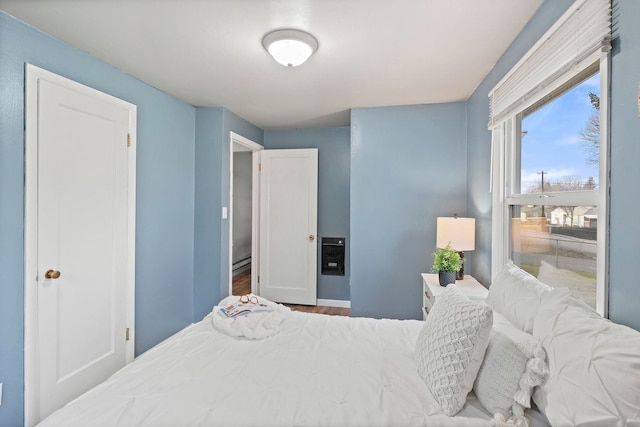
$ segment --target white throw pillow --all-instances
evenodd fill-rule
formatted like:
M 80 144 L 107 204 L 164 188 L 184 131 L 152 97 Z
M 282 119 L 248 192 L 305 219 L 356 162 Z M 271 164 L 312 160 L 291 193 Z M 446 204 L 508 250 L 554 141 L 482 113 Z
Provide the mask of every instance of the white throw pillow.
M 551 288 L 538 280 L 509 261 L 491 283 L 486 301 L 494 310 L 503 315 L 517 328 L 531 334 L 533 327 L 533 323 L 537 312 L 542 303 L 543 298 L 551 297 L 550 293 L 556 293 L 560 295 L 567 295 L 570 291 L 564 288 Z
M 569 294 L 561 299 L 542 307 L 534 322 L 534 336 L 540 340 L 548 356 L 550 375 L 546 383 L 534 392 L 533 400 L 553 426 L 640 426 L 640 332 L 604 319 L 589 307 Z
M 438 402 L 444 414 L 452 416 L 461 410 L 465 403 L 467 395 L 471 390 L 486 349 L 492 324 L 493 313 L 490 307 L 483 303 L 472 302 L 453 284 L 448 286 L 436 300 L 426 320 L 416 343 L 415 358 L 419 373 Z
M 549 373 L 545 358 L 545 353 L 539 341 L 532 336 L 518 329 L 503 316 L 494 311 L 493 324 L 488 345 L 483 362 L 478 373 L 474 386 L 474 391 L 479 400 L 488 411 L 494 415 L 493 423 L 497 426 L 506 425 L 525 425 L 524 408 L 531 408 L 531 397 L 534 387 L 543 384 Z
M 596 307 L 596 288 L 594 278 L 589 278 L 570 270 L 560 269 L 542 260 L 540 262 L 540 268 L 537 276 L 538 280 L 553 288 L 560 287 L 565 287 L 569 289 L 574 296 L 583 301 L 592 307 Z

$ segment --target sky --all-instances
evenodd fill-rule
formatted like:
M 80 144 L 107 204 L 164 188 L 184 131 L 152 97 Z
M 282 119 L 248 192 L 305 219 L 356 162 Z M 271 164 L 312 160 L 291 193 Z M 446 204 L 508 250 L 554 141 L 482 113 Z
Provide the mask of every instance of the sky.
M 600 92 L 600 75 L 597 74 L 524 118 L 522 122 L 522 132 L 527 131 L 522 140 L 522 161 L 521 170 L 522 190 L 540 183 L 541 179 L 540 171 L 545 171 L 544 182 L 551 182 L 563 179 L 567 177 L 574 177 L 585 181 L 592 176 L 597 184 L 599 172 L 598 166 L 587 166 L 587 153 L 580 137 L 580 132 L 586 125 L 591 114 L 595 111 L 590 102 L 588 94 L 592 92 L 599 96 Z

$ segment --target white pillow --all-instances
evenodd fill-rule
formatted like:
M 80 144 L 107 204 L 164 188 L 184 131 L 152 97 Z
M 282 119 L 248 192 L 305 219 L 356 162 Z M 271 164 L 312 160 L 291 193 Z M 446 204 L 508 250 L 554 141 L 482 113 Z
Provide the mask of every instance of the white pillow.
M 532 333 L 534 319 L 538 310 L 542 303 L 543 298 L 550 297 L 549 293 L 568 294 L 570 290 L 563 288 L 551 288 L 538 280 L 509 261 L 491 283 L 486 301 L 494 310 L 508 318 L 510 322 L 519 329 L 528 333 Z
M 572 294 L 592 307 L 596 307 L 596 289 L 595 278 L 589 278 L 581 275 L 573 271 L 558 268 L 549 263 L 541 259 L 539 271 L 537 275 L 538 280 L 552 287 L 565 287 L 569 288 Z
M 550 375 L 544 386 L 534 392 L 533 400 L 553 426 L 640 426 L 640 332 L 604 319 L 589 307 L 570 294 L 557 301 L 542 307 L 534 322 L 534 336 L 540 340 L 548 356 Z
M 492 324 L 493 312 L 486 304 L 473 302 L 463 295 L 455 285 L 451 284 L 438 297 L 431 310 L 418 337 L 414 354 L 419 373 L 438 402 L 444 414 L 452 416 L 461 410 L 465 403 L 467 395 L 471 390 L 486 349 Z
M 518 329 L 503 316 L 494 311 L 493 324 L 488 345 L 483 362 L 478 373 L 474 386 L 474 392 L 486 410 L 494 415 L 494 425 L 525 425 L 524 408 L 531 408 L 531 397 L 534 387 L 543 384 L 549 373 L 545 358 L 545 354 L 539 341 L 532 336 Z

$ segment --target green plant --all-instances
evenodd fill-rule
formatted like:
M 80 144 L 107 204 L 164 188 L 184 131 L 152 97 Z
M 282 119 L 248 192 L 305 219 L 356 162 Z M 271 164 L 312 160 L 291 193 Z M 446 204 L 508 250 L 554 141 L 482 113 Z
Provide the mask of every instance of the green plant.
M 434 254 L 434 263 L 431 269 L 432 272 L 436 272 L 440 271 L 445 272 L 456 272 L 460 270 L 463 264 L 463 260 L 460 256 L 459 252 L 451 248 L 448 244 L 446 248 L 437 248 Z

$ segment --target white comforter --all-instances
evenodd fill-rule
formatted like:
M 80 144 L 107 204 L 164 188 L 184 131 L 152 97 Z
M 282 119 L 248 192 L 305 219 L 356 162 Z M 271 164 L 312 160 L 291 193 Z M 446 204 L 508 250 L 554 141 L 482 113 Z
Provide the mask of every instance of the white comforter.
M 42 423 L 40 427 L 141 426 L 434 426 L 490 426 L 490 417 L 472 395 L 463 410 L 454 419 L 443 415 L 425 384 L 417 373 L 413 358 L 414 342 L 424 322 L 340 317 L 292 312 L 286 316 L 278 335 L 258 341 L 232 337 L 215 330 L 209 318 L 189 327 L 147 352 L 103 383 L 56 412 Z

